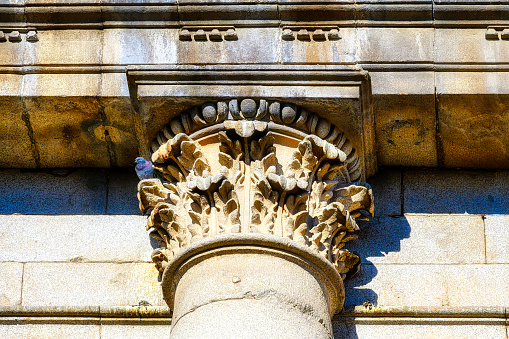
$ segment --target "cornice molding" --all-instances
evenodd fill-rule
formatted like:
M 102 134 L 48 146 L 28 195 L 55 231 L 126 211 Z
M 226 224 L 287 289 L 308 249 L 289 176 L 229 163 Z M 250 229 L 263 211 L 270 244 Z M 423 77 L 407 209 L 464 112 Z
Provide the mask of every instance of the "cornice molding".
M 509 5 L 502 1 L 466 1 L 462 2 L 452 1 L 353 1 L 312 3 L 299 1 L 279 3 L 275 1 L 258 2 L 254 4 L 241 1 L 224 3 L 205 4 L 201 2 L 171 3 L 160 1 L 154 1 L 150 3 L 135 1 L 120 4 L 113 1 L 97 1 L 74 2 L 64 1 L 32 2 L 14 1 L 10 4 L 0 5 L 0 25 L 7 27 L 14 26 L 32 26 L 38 29 L 94 28 L 98 29 L 120 27 L 177 27 L 208 22 L 240 26 L 281 26 L 295 22 L 318 22 L 346 26 L 387 26 L 430 27 L 480 27 L 506 23 L 509 18 Z

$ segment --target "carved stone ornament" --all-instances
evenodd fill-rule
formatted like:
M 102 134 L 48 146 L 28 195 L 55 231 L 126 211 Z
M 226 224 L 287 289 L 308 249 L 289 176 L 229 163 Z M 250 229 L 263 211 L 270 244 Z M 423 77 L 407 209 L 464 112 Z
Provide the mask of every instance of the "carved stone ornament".
M 284 237 L 306 245 L 331 262 L 344 279 L 356 273 L 360 262 L 358 257 L 344 248 L 346 242 L 356 238 L 357 220 L 373 214 L 373 199 L 370 185 L 356 181 L 360 176 L 360 164 L 354 148 L 342 132 L 328 120 L 293 104 L 273 101 L 246 99 L 240 100 L 235 99 L 196 106 L 171 120 L 156 137 L 152 146 L 152 160 L 162 179 L 141 180 L 137 189 L 141 212 L 151 212 L 146 226 L 160 242 L 162 247 L 154 251 L 152 258 L 161 273 L 175 254 L 194 241 L 227 233 L 264 233 Z

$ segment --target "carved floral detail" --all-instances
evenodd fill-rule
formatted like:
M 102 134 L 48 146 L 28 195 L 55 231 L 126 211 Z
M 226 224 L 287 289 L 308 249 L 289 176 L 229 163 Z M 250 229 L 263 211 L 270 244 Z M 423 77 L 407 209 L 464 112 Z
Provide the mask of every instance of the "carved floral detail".
M 366 184 L 352 181 L 352 176 L 358 178 L 358 159 L 351 155 L 356 153 L 330 122 L 301 110 L 290 104 L 259 102 L 257 106 L 253 100 L 243 99 L 240 111 L 235 100 L 210 106 L 203 105 L 201 113 L 194 109 L 187 116 L 172 120 L 162 132 L 166 140 L 159 136 L 161 144 L 152 155 L 153 167 L 162 173 L 164 180 L 152 179 L 141 181 L 138 187 L 140 208 L 144 213 L 150 211 L 147 226 L 160 241 L 162 247 L 153 252 L 152 258 L 161 273 L 169 261 L 179 250 L 193 241 L 223 233 L 265 233 L 289 238 L 306 245 L 329 260 L 344 278 L 353 275 L 358 270 L 359 258 L 344 248 L 346 242 L 356 238 L 355 232 L 359 229 L 355 220 L 365 218 L 373 213 L 373 200 L 371 188 Z M 293 152 L 289 164 L 279 164 L 275 136 L 268 124 L 275 121 L 306 126 L 308 130 L 321 131 L 319 135 L 311 134 L 302 139 Z M 219 122 L 223 124 L 217 135 L 217 140 L 219 168 L 212 169 L 204 155 L 199 144 L 186 134 L 200 127 Z M 262 120 L 269 113 L 271 120 Z M 171 134 L 168 129 L 179 133 Z

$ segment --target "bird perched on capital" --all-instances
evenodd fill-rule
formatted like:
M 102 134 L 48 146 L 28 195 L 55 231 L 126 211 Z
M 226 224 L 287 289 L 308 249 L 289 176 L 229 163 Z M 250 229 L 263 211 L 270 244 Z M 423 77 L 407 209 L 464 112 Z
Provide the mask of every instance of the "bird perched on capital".
M 135 160 L 135 165 L 136 163 L 135 169 L 136 173 L 138 176 L 140 180 L 149 179 L 155 178 L 156 176 L 154 168 L 152 167 L 153 163 L 151 161 L 147 160 L 142 157 L 137 157 Z

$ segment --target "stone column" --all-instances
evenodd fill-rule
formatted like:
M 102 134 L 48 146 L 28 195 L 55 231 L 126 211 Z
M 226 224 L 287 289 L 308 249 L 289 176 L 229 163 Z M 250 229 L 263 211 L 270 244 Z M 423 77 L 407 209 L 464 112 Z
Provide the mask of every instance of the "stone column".
M 138 187 L 141 211 L 150 211 L 147 227 L 162 244 L 151 256 L 162 275 L 164 298 L 173 311 L 171 338 L 332 338 L 331 317 L 342 309 L 344 298 L 343 280 L 356 273 L 359 266 L 359 258 L 344 248 L 345 243 L 354 238 L 358 227 L 355 220 L 373 212 L 373 201 L 370 186 L 356 181 L 361 175 L 359 160 L 354 149 L 342 131 L 327 120 L 294 105 L 263 100 L 243 99 L 240 103 L 234 99 L 195 107 L 170 121 L 154 141 L 152 159 L 158 177 L 141 181 Z
M 284 238 L 260 234 L 229 234 L 221 235 L 194 243 L 177 254 L 168 266 L 163 275 L 163 290 L 166 301 L 173 307 L 172 330 L 172 338 L 332 338 L 331 317 L 342 306 L 344 293 L 342 281 L 338 273 L 326 259 L 315 254 L 305 246 Z

